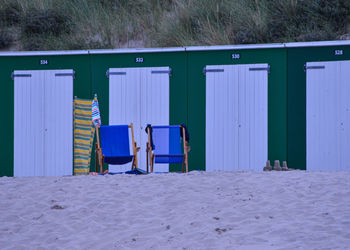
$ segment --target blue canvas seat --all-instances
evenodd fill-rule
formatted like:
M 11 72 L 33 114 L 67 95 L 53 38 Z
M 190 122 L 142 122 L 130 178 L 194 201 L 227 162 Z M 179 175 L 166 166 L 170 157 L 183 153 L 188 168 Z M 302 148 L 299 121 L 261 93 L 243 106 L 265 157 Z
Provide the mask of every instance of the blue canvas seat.
M 118 125 L 102 126 L 100 127 L 101 137 L 101 149 L 97 149 L 102 159 L 100 163 L 100 168 L 103 162 L 110 164 L 116 165 L 120 165 L 132 162 L 132 169 L 137 168 L 137 153 L 139 149 L 134 141 L 133 124 L 129 125 Z M 132 138 L 133 154 L 130 154 L 129 129 L 130 127 L 132 134 Z
M 147 129 L 148 137 L 149 139 L 147 144 L 147 172 L 150 164 L 151 168 L 151 172 L 153 172 L 153 167 L 154 163 L 183 163 L 183 172 L 185 171 L 184 168 L 186 165 L 186 172 L 188 172 L 188 160 L 187 162 L 189 148 L 185 136 L 183 136 L 183 144 L 181 138 L 181 131 L 183 130 L 182 134 L 185 135 L 185 129 L 183 126 L 176 125 L 172 125 L 168 126 L 148 126 Z M 182 148 L 182 143 L 183 145 L 183 151 Z M 148 162 L 149 158 L 150 162 Z

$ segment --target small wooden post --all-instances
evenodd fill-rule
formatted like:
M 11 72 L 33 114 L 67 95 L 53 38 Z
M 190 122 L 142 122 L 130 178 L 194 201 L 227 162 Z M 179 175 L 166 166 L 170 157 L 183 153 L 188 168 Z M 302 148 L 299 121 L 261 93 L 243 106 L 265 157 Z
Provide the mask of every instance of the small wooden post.
M 148 141 L 146 145 L 147 162 L 147 172 L 149 172 L 149 164 L 151 167 L 151 172 L 153 172 L 152 161 L 153 157 L 152 159 L 152 147 L 151 143 L 150 128 L 148 127 L 147 126 Z
M 133 123 L 132 123 L 128 126 L 131 130 L 132 136 L 132 140 L 133 152 L 134 158 L 132 164 L 132 169 L 137 168 L 138 166 L 138 162 L 137 153 L 139 149 L 138 150 L 137 145 L 134 138 L 134 134 Z
M 266 165 L 263 169 L 263 171 L 271 171 L 272 169 L 271 165 L 270 164 L 270 160 L 267 160 L 266 163 Z
M 282 170 L 280 166 L 280 161 L 279 160 L 275 160 L 274 165 L 274 170 L 279 171 L 281 171 Z
M 95 139 L 97 139 L 97 143 L 96 143 L 99 156 L 98 158 L 100 167 L 100 173 L 104 172 L 103 171 L 103 166 L 102 155 L 102 151 L 100 146 L 99 137 L 99 127 L 96 127 L 96 134 L 97 138 Z
M 154 156 L 151 152 L 150 156 L 151 154 L 151 171 L 153 174 L 154 166 L 154 162 L 155 154 Z
M 183 139 L 184 155 L 184 163 L 182 164 L 185 164 L 186 168 L 186 173 L 188 173 L 188 151 L 186 138 L 185 129 L 182 125 Z
M 95 172 L 97 172 L 97 167 L 99 154 L 98 153 L 98 147 L 96 142 L 95 147 Z
M 284 171 L 288 171 L 289 170 L 287 166 L 287 162 L 285 161 L 283 161 L 282 171 L 283 170 Z
M 149 171 L 149 165 L 148 167 L 149 161 L 149 152 L 147 151 L 149 151 L 148 147 L 148 143 L 146 143 L 146 160 L 147 174 Z

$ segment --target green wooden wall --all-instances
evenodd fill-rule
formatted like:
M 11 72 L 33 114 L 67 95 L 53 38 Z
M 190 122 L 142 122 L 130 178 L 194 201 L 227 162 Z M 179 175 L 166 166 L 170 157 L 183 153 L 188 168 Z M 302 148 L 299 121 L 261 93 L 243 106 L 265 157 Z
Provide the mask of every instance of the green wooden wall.
M 272 69 L 268 75 L 268 157 L 272 162 L 277 159 L 282 161 L 287 159 L 287 80 L 286 76 L 287 70 L 287 64 L 286 50 L 282 48 L 275 48 L 273 49 L 255 49 L 208 51 L 192 51 L 188 52 L 188 114 L 188 122 L 191 139 L 191 150 L 189 158 L 189 163 L 190 169 L 196 169 L 205 170 L 205 132 L 206 92 L 205 88 L 206 84 L 203 69 L 206 65 L 252 64 L 257 63 L 268 63 Z M 240 59 L 232 59 L 232 54 L 240 54 Z
M 304 65 L 308 62 L 327 61 L 350 60 L 350 46 L 325 46 L 323 47 L 305 47 L 287 48 L 288 68 L 287 74 L 288 84 L 288 162 L 288 167 L 305 170 L 306 168 L 306 73 L 304 70 Z M 343 50 L 343 55 L 335 55 L 335 50 Z

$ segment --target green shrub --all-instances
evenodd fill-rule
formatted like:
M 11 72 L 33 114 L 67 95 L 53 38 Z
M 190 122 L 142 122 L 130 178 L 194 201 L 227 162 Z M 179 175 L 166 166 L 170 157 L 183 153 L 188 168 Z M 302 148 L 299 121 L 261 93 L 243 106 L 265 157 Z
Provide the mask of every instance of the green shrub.
M 338 35 L 346 33 L 346 27 L 349 22 L 350 12 L 350 2 L 342 0 L 327 1 L 321 0 L 303 0 L 305 1 L 295 0 L 284 1 L 282 0 L 277 0 L 275 1 L 270 1 L 270 3 L 268 28 L 269 41 L 274 42 L 305 41 L 316 41 L 337 39 Z
M 63 33 L 70 33 L 71 29 L 71 22 L 69 17 L 63 12 L 58 10 L 52 9 L 45 10 L 35 9 L 30 9 L 24 18 L 24 21 L 22 25 L 24 36 L 31 36 L 34 34 L 41 35 L 48 34 L 57 36 Z
M 13 41 L 13 37 L 11 36 L 9 31 L 5 29 L 1 28 L 0 29 L 0 49 L 6 48 L 6 47 L 10 46 Z
M 21 20 L 21 8 L 18 2 L 8 2 L 10 3 L 3 2 L 0 6 L 0 22 L 4 24 L 9 26 L 12 25 L 19 24 Z

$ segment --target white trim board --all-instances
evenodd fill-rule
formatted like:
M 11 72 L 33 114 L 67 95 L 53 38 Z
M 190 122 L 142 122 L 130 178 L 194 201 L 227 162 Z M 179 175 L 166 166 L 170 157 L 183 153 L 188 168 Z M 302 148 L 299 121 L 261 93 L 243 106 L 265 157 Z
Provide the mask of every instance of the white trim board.
M 332 46 L 343 46 L 350 45 L 350 40 L 340 40 L 336 41 L 324 41 L 306 42 L 299 42 L 289 43 L 285 43 L 285 47 L 287 48 L 302 47 L 313 47 Z
M 237 45 L 233 45 L 211 46 L 200 46 L 186 47 L 186 51 L 202 51 L 223 50 L 234 50 L 255 49 L 259 49 L 280 48 L 284 48 L 305 47 L 310 47 L 339 46 L 343 46 L 350 45 L 350 40 L 340 40 L 338 41 L 326 41 L 304 42 L 284 43 L 262 44 L 257 44 Z
M 0 57 L 3 56 L 41 56 L 60 55 L 80 55 L 89 54 L 89 51 L 87 50 L 73 50 L 71 51 L 24 51 L 0 52 Z
M 232 45 L 212 46 L 200 46 L 186 47 L 186 51 L 204 51 L 223 50 L 233 50 L 252 49 L 258 49 L 277 48 L 283 48 L 285 47 L 283 43 L 277 43 L 275 44 L 257 44 L 237 45 Z
M 232 45 L 208 46 L 195 46 L 183 47 L 161 48 L 139 48 L 127 49 L 87 50 L 65 51 L 36 51 L 34 52 L 28 51 L 0 52 L 0 56 L 38 56 L 61 55 L 73 55 L 96 54 L 113 54 L 136 53 L 151 53 L 170 52 L 193 51 L 203 51 L 226 50 L 233 50 L 256 49 L 283 48 L 309 47 L 340 46 L 345 46 L 350 45 L 350 40 L 340 40 L 336 41 L 326 41 L 304 42 L 283 43 L 261 44 Z
M 134 53 L 143 53 L 162 52 L 180 52 L 185 51 L 185 47 L 172 47 L 168 48 L 147 48 L 121 49 L 109 49 L 103 50 L 105 49 L 97 50 L 89 50 L 89 54 L 115 54 Z

